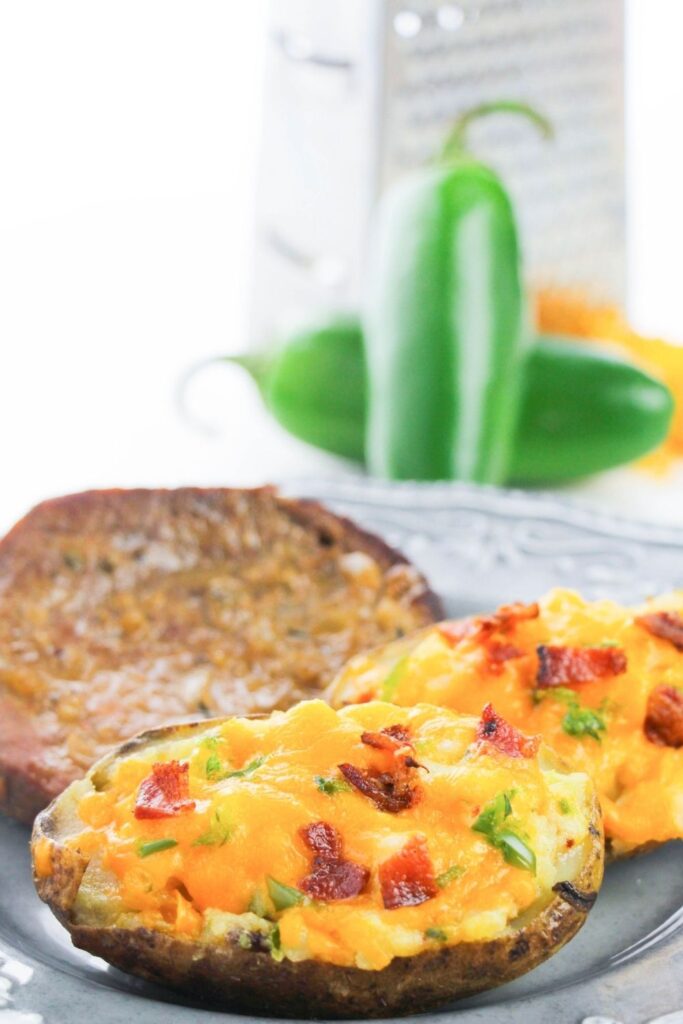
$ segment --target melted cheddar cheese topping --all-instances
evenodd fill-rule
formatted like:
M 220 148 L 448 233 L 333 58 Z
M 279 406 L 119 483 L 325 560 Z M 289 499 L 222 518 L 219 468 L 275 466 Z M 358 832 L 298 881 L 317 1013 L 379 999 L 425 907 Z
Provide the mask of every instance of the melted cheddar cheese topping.
M 608 601 L 588 603 L 575 593 L 556 589 L 540 602 L 538 617 L 521 617 L 497 636 L 498 652 L 487 645 L 487 637 L 474 629 L 470 636 L 458 637 L 456 623 L 437 626 L 351 661 L 332 686 L 333 702 L 342 704 L 381 696 L 405 707 L 423 700 L 467 714 L 478 714 L 488 701 L 508 722 L 530 734 L 539 734 L 572 768 L 589 773 L 595 779 L 603 811 L 606 834 L 615 853 L 623 853 L 647 843 L 683 838 L 683 749 L 678 742 L 683 726 L 683 651 L 670 640 L 654 634 L 642 623 L 642 617 L 664 611 L 676 617 L 683 612 L 683 593 L 662 597 L 635 612 Z M 613 655 L 615 670 L 601 668 L 592 679 L 584 667 L 581 682 L 561 681 L 559 685 L 539 685 L 543 649 L 570 648 L 570 657 L 581 659 L 581 652 L 600 661 Z M 647 734 L 648 707 L 654 690 L 668 690 L 671 713 L 678 707 L 678 722 L 661 723 L 663 740 Z
M 90 860 L 73 911 L 84 920 L 103 913 L 120 926 L 140 924 L 208 943 L 228 937 L 247 948 L 269 950 L 275 958 L 316 959 L 335 964 L 380 970 L 396 956 L 409 956 L 446 944 L 489 940 L 503 934 L 522 913 L 548 903 L 555 883 L 576 878 L 589 849 L 594 790 L 585 774 L 567 772 L 543 746 L 527 756 L 509 756 L 481 737 L 480 720 L 424 705 L 404 709 L 377 701 L 336 711 L 315 700 L 262 720 L 232 719 L 133 751 L 92 771 L 86 783 L 76 783 L 77 811 L 65 841 Z M 191 808 L 157 819 L 136 816 L 136 808 L 153 772 L 168 762 L 183 766 Z M 338 766 L 347 765 L 377 779 L 391 792 L 394 772 L 410 787 L 410 803 L 394 811 L 385 809 L 346 779 Z M 326 885 L 349 873 L 339 868 L 340 859 L 354 866 L 350 875 L 363 881 L 357 894 L 341 899 L 306 885 L 312 874 Z M 336 835 L 342 853 L 315 853 L 304 837 L 316 834 L 318 844 Z M 371 745 L 393 734 L 410 738 L 393 750 Z

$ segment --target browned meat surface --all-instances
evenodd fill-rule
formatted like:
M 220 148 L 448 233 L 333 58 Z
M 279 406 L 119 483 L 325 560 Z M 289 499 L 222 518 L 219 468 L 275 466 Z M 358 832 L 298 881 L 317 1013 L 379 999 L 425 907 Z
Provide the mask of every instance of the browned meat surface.
M 206 716 L 269 711 L 318 694 L 350 656 L 438 618 L 442 610 L 421 576 L 399 555 L 381 542 L 314 503 L 282 500 L 270 488 L 252 491 L 183 489 L 175 491 L 125 491 L 91 492 L 44 503 L 22 520 L 0 544 L 0 808 L 26 822 L 70 781 L 79 776 L 106 750 L 137 732 L 169 722 Z

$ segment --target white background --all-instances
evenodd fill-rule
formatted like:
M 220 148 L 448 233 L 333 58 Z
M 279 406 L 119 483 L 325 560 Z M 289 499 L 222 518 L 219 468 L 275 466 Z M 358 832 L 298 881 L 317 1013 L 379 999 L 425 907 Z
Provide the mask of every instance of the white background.
M 244 347 L 265 37 L 263 0 L 0 0 L 0 526 L 0 530 L 41 497 L 92 486 L 261 481 L 293 472 L 328 471 L 334 463 L 289 440 L 262 414 L 254 389 L 233 371 L 221 367 L 201 382 L 197 394 L 208 417 L 221 423 L 222 437 L 210 439 L 190 431 L 177 418 L 173 404 L 174 385 L 186 365 L 203 356 Z M 629 0 L 629 146 L 632 283 L 630 309 L 640 327 L 683 339 L 682 196 L 683 6 L 680 0 Z M 586 493 L 614 503 L 613 477 L 589 486 Z M 656 505 L 649 497 L 636 501 L 639 486 L 629 490 L 636 513 Z M 664 517 L 681 518 L 664 506 Z

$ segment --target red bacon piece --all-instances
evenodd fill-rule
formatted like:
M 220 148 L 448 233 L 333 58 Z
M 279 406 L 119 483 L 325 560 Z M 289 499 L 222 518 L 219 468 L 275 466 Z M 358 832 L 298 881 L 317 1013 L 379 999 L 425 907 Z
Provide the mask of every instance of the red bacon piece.
M 491 639 L 485 642 L 485 647 L 489 668 L 492 673 L 500 673 L 505 665 L 508 661 L 517 659 L 525 656 L 526 652 L 512 644 Z
M 343 858 L 343 840 L 337 829 L 325 822 L 317 822 L 300 830 L 300 836 L 309 849 L 315 854 L 311 873 L 300 883 L 300 889 L 314 899 L 327 902 L 349 899 L 359 895 L 366 888 L 370 875 L 369 869 Z
M 454 647 L 467 638 L 477 635 L 481 629 L 481 623 L 474 619 L 467 619 L 462 621 L 446 622 L 442 623 L 437 627 L 440 634 L 447 643 Z
M 389 813 L 397 813 L 410 807 L 417 803 L 419 799 L 419 791 L 411 783 L 403 772 L 381 772 L 371 769 L 362 769 L 350 764 L 340 764 L 338 767 L 345 779 L 361 793 L 371 799 L 379 810 Z
M 537 753 L 540 743 L 540 737 L 526 737 L 515 728 L 508 723 L 496 712 L 491 704 L 487 704 L 484 709 L 477 733 L 477 741 L 489 743 L 506 756 L 531 758 Z
M 455 646 L 465 639 L 473 637 L 477 639 L 485 640 L 496 633 L 506 634 L 513 630 L 518 623 L 535 619 L 539 617 L 540 611 L 538 604 L 531 604 L 516 603 L 500 607 L 493 615 L 475 617 L 459 621 L 440 623 L 439 631 L 445 640 Z
M 362 893 L 366 887 L 370 876 L 368 869 L 352 862 L 344 860 L 334 861 L 323 861 L 314 867 L 311 873 L 300 884 L 300 889 L 313 899 L 325 902 L 331 902 L 354 898 Z
M 323 821 L 321 821 L 300 829 L 300 836 L 311 851 L 319 857 L 329 860 L 338 860 L 342 858 L 343 842 L 340 834 L 335 827 Z
M 627 669 L 627 657 L 622 649 L 609 647 L 603 648 L 582 648 L 540 645 L 537 649 L 539 660 L 539 667 L 537 677 L 538 688 L 558 687 L 586 683 L 602 678 L 623 674 Z
M 153 764 L 152 774 L 141 783 L 137 794 L 134 812 L 136 819 L 159 819 L 176 816 L 195 809 L 195 801 L 189 798 L 189 764 L 175 761 Z
M 679 651 L 683 651 L 683 617 L 677 612 L 662 611 L 645 615 L 636 619 L 636 623 L 644 628 L 653 635 L 669 642 Z
M 659 746 L 665 746 L 677 749 L 683 747 L 683 692 L 671 686 L 661 685 L 652 692 L 649 697 L 644 725 L 645 734 L 650 741 Z
M 413 837 L 400 852 L 382 864 L 379 869 L 379 878 L 384 907 L 388 910 L 419 905 L 435 897 L 439 892 L 425 840 L 419 837 Z
M 423 765 L 419 764 L 412 755 L 413 750 L 409 728 L 400 724 L 385 728 L 379 732 L 364 732 L 361 736 L 361 741 L 372 748 L 396 755 L 401 752 L 400 762 L 403 768 L 408 769 L 414 768 L 429 771 Z
M 412 746 L 409 728 L 400 724 L 385 728 L 379 732 L 363 732 L 361 736 L 361 740 L 364 744 L 380 750 L 394 752 L 402 748 L 408 747 Z

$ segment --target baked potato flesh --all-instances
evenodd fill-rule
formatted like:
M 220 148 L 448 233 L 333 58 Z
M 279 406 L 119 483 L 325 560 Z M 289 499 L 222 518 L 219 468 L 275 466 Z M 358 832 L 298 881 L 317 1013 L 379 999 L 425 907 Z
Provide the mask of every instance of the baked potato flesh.
M 620 857 L 683 836 L 683 593 L 667 595 L 639 609 L 627 609 L 608 601 L 589 603 L 571 591 L 555 590 L 535 605 L 505 607 L 492 615 L 437 625 L 351 660 L 332 685 L 329 699 L 337 706 L 379 697 L 405 707 L 424 700 L 465 714 L 477 713 L 488 700 L 516 727 L 540 735 L 569 765 L 594 777 L 597 785 L 611 855 Z
M 36 821 L 32 845 L 37 890 L 72 934 L 74 943 L 127 971 L 230 1008 L 280 1015 L 339 1017 L 381 1016 L 427 1009 L 515 978 L 550 956 L 579 929 L 592 905 L 602 878 L 603 848 L 599 811 L 593 785 L 584 773 L 568 772 L 549 749 L 515 731 L 489 707 L 480 719 L 422 705 L 402 709 L 377 701 L 336 711 L 316 700 L 264 719 L 226 719 L 143 734 L 97 764 L 83 781 L 72 784 Z

